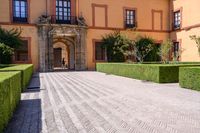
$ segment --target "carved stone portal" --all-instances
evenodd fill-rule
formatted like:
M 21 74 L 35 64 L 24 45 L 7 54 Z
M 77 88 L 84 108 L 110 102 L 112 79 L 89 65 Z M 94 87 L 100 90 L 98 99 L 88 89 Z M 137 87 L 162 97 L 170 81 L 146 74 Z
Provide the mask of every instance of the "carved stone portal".
M 70 50 L 70 64 L 69 68 L 71 69 L 78 70 L 85 70 L 87 69 L 86 62 L 86 39 L 87 29 L 85 26 L 65 25 L 60 25 L 54 24 L 56 25 L 44 24 L 38 24 L 38 33 L 39 37 L 38 42 L 39 42 L 39 46 L 40 60 L 39 58 L 40 64 L 40 71 L 42 72 L 53 71 L 54 69 L 54 52 L 53 47 L 54 43 L 61 42 L 67 45 Z

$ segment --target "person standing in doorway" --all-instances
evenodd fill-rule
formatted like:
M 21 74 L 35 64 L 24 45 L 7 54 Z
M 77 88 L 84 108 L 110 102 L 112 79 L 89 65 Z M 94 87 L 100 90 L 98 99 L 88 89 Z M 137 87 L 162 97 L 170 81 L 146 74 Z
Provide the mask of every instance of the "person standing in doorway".
M 65 69 L 65 58 L 63 58 L 62 61 L 62 68 Z

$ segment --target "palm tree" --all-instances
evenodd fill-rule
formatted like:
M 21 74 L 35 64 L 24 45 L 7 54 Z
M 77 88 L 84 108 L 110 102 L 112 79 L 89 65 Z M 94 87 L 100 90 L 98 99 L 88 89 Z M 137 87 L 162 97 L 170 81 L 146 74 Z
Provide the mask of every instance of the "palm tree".
M 11 63 L 11 58 L 14 52 L 14 49 L 19 47 L 22 43 L 22 40 L 20 39 L 21 29 L 16 29 L 6 30 L 0 27 L 0 64 L 7 64 Z
M 21 29 L 15 29 L 7 30 L 0 27 L 0 43 L 2 43 L 12 48 L 17 48 L 22 44 L 22 40 L 20 38 L 21 33 Z

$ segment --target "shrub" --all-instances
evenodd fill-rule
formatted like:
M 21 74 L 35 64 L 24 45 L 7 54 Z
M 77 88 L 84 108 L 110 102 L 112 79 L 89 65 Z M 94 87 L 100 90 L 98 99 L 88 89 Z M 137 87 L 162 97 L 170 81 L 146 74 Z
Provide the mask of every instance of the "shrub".
M 200 67 L 182 67 L 181 69 L 180 67 L 179 78 L 179 83 L 181 87 L 185 88 L 192 89 L 200 91 Z
M 4 127 L 6 126 L 10 118 L 11 118 L 14 111 L 16 107 L 20 100 L 21 92 L 21 72 L 0 72 L 0 132 L 2 132 Z
M 145 61 L 156 61 L 156 59 L 155 59 L 157 55 L 158 54 L 154 51 L 156 51 L 156 47 L 154 39 L 145 36 L 145 37 L 140 36 L 134 41 L 135 45 L 134 49 L 136 50 L 135 55 L 135 56 L 141 63 Z
M 158 83 L 175 83 L 179 81 L 179 67 L 186 66 L 200 66 L 200 64 L 134 64 L 116 63 L 97 63 L 96 70 L 97 68 L 97 71 L 106 73 L 111 74 L 127 77 L 136 79 L 143 80 L 152 81 Z
M 160 48 L 158 54 L 161 58 L 163 62 L 164 63 L 168 63 L 170 59 L 170 51 L 173 45 L 173 42 L 172 41 L 168 39 L 169 40 L 167 40 L 162 43 Z
M 1 67 L 0 72 L 5 71 L 21 71 L 21 77 L 22 81 L 21 79 L 22 85 L 22 91 L 24 91 L 28 85 L 32 75 L 33 71 L 33 65 L 31 64 L 27 64 L 25 65 L 16 65 L 12 66 L 14 65 L 8 67 L 2 68 Z
M 108 62 L 124 62 L 125 60 L 125 58 L 124 51 L 128 49 L 130 43 L 131 43 L 129 39 L 124 35 L 119 32 L 113 32 L 115 33 L 111 33 L 106 35 L 102 37 L 102 42 L 103 46 L 106 50 Z

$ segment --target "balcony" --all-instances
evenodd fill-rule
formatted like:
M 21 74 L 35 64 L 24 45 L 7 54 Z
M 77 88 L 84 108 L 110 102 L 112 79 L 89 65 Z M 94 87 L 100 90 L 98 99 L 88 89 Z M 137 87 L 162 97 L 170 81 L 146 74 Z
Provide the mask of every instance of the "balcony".
M 128 24 L 126 20 L 124 23 L 124 27 L 128 29 L 131 28 L 136 28 L 137 27 L 137 23 L 135 22 L 131 23 L 133 24 Z
M 180 30 L 181 26 L 180 22 L 179 24 L 173 24 L 175 23 L 172 24 L 173 30 Z
M 58 16 L 54 15 L 52 16 L 51 17 L 51 23 L 54 24 L 67 24 L 74 25 L 78 25 L 77 17 L 75 16 L 63 17 L 60 19 L 59 20 Z
M 28 18 L 26 17 L 22 18 L 24 17 L 13 17 L 13 22 L 16 23 L 28 23 Z

